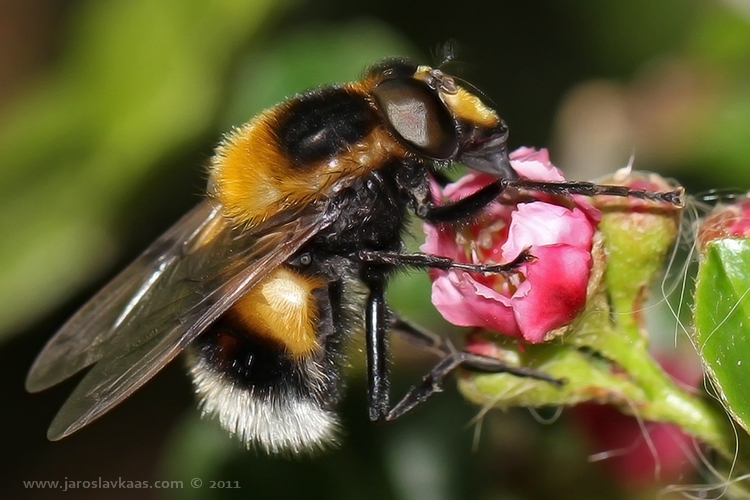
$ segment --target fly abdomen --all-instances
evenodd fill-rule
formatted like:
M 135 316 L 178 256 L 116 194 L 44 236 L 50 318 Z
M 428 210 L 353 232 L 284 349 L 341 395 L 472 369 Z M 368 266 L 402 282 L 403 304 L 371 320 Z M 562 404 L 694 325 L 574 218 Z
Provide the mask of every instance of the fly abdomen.
M 320 344 L 332 340 L 326 328 L 321 328 L 322 318 L 330 319 L 322 279 L 304 275 L 288 267 L 279 267 L 242 298 L 198 339 L 191 353 L 191 373 L 196 392 L 199 396 L 202 413 L 217 418 L 222 426 L 249 446 L 259 446 L 269 453 L 314 451 L 335 443 L 339 421 L 333 407 L 339 398 L 339 387 L 332 385 L 331 370 L 339 370 L 331 351 Z

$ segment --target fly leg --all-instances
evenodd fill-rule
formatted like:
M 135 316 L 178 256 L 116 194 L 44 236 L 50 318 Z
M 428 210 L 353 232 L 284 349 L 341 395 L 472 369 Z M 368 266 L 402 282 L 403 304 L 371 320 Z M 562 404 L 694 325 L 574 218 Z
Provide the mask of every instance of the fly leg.
M 459 367 L 474 371 L 490 373 L 508 373 L 521 377 L 533 378 L 561 386 L 561 381 L 544 372 L 530 368 L 511 365 L 500 360 L 463 351 L 457 351 L 443 338 L 431 332 L 423 330 L 400 318 L 393 318 L 390 323 L 393 331 L 413 341 L 424 348 L 441 353 L 443 357 L 433 369 L 425 375 L 420 383 L 410 388 L 406 395 L 388 411 L 383 420 L 388 421 L 397 419 L 427 399 L 433 394 L 441 391 L 442 382 L 448 375 Z
M 416 328 L 402 320 L 397 319 L 389 321 L 384 295 L 384 276 L 377 271 L 372 272 L 379 267 L 367 267 L 363 273 L 363 279 L 369 289 L 365 310 L 368 394 L 368 406 L 369 418 L 373 421 L 390 421 L 398 418 L 426 400 L 433 394 L 440 391 L 444 379 L 457 368 L 464 367 L 473 370 L 494 373 L 510 373 L 518 376 L 534 378 L 559 385 L 560 381 L 543 372 L 529 368 L 510 365 L 500 360 L 462 351 L 453 350 L 442 338 Z M 394 406 L 390 407 L 389 394 L 390 388 L 387 361 L 387 336 L 391 327 L 415 340 L 425 346 L 441 352 L 443 356 L 436 366 Z
M 589 182 L 577 181 L 551 182 L 537 181 L 525 179 L 498 179 L 475 192 L 461 199 L 440 205 L 435 204 L 429 197 L 415 196 L 413 200 L 416 215 L 429 223 L 436 224 L 459 221 L 473 216 L 494 201 L 507 189 L 511 188 L 557 195 L 580 195 L 592 197 L 606 195 L 622 197 L 632 197 L 662 202 L 678 207 L 682 207 L 684 203 L 682 199 L 684 192 L 683 188 L 677 188 L 671 191 L 657 192 L 633 189 L 624 186 L 610 185 L 601 185 Z
M 535 258 L 530 254 L 529 249 L 525 249 L 514 259 L 508 263 L 496 265 L 463 263 L 457 262 L 450 258 L 421 253 L 406 253 L 372 250 L 360 250 L 350 257 L 363 263 L 394 266 L 406 266 L 420 268 L 431 268 L 445 270 L 461 270 L 480 273 L 506 273 L 514 270 L 524 263 L 532 262 Z

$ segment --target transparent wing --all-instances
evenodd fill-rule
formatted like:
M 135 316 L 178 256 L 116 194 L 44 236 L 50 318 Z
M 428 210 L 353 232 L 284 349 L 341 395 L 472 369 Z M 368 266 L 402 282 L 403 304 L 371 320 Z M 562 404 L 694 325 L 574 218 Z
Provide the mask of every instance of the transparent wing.
M 220 208 L 204 202 L 182 219 L 75 315 L 50 341 L 34 364 L 27 380 L 29 390 L 40 390 L 61 381 L 92 363 L 97 363 L 84 378 L 57 415 L 48 432 L 49 439 L 59 439 L 79 429 L 100 416 L 131 394 L 160 370 L 224 312 L 244 293 L 274 268 L 284 262 L 306 242 L 328 224 L 324 209 L 312 210 L 288 222 L 275 221 L 274 226 L 260 234 L 234 229 L 226 223 Z
M 118 334 L 118 328 L 126 318 L 131 317 L 143 300 L 172 266 L 187 254 L 196 242 L 208 238 L 222 220 L 220 209 L 205 201 L 194 208 L 151 245 L 133 262 L 69 319 L 48 343 L 33 364 L 26 381 L 26 389 L 31 392 L 37 392 L 57 384 L 100 359 L 108 345 L 108 340 Z

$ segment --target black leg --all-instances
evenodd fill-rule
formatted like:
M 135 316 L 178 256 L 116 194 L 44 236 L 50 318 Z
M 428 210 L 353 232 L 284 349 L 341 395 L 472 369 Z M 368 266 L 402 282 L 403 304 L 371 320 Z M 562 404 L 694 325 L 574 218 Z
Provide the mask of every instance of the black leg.
M 419 346 L 445 356 L 454 355 L 457 351 L 441 336 L 422 328 L 392 314 L 390 321 L 391 331 L 413 341 Z M 463 362 L 463 368 L 486 372 L 506 372 L 547 381 L 557 384 L 561 382 L 543 372 L 533 369 L 508 365 L 497 359 L 465 352 L 461 352 L 465 355 Z
M 501 191 L 511 187 L 521 189 L 559 195 L 566 195 L 577 194 L 592 197 L 606 195 L 622 197 L 633 197 L 667 203 L 679 207 L 683 206 L 682 196 L 684 192 L 684 188 L 677 188 L 671 191 L 657 192 L 644 190 L 632 189 L 625 186 L 611 185 L 601 185 L 589 182 L 580 181 L 560 182 L 547 182 L 524 179 L 503 179 L 495 183 L 501 184 Z
M 421 203 L 417 202 L 419 206 L 414 210 L 417 216 L 433 224 L 449 222 L 453 222 L 468 218 L 478 213 L 498 197 L 502 192 L 504 187 L 499 180 L 488 185 L 466 197 L 454 202 L 442 205 L 436 205 L 431 200 L 427 200 Z
M 531 368 L 512 366 L 500 360 L 463 351 L 456 351 L 440 336 L 422 329 L 400 318 L 392 317 L 390 323 L 392 331 L 414 341 L 420 346 L 442 355 L 440 362 L 422 379 L 421 383 L 411 388 L 403 398 L 380 419 L 388 421 L 396 419 L 423 402 L 436 392 L 440 392 L 443 380 L 453 371 L 459 367 L 475 371 L 491 373 L 508 373 L 522 377 L 532 378 L 560 386 L 563 382 L 548 374 Z
M 684 192 L 684 188 L 677 188 L 671 191 L 659 192 L 631 189 L 624 186 L 608 185 L 599 185 L 594 183 L 578 181 L 566 182 L 547 182 L 524 179 L 500 179 L 491 183 L 479 190 L 457 201 L 441 205 L 436 205 L 430 200 L 423 201 L 415 200 L 417 207 L 415 211 L 417 216 L 433 224 L 459 221 L 467 218 L 479 212 L 485 207 L 500 196 L 506 189 L 511 188 L 540 192 L 557 195 L 570 195 L 577 194 L 591 197 L 605 195 L 624 197 L 632 197 L 662 202 L 679 207 L 683 206 L 682 196 Z
M 387 332 L 386 309 L 384 295 L 384 280 L 380 278 L 366 281 L 370 289 L 366 307 L 366 342 L 368 386 L 368 407 L 370 421 L 384 421 L 388 413 L 389 403 L 389 386 L 387 360 Z
M 390 331 L 394 332 L 419 347 L 430 351 L 440 356 L 444 356 L 449 354 L 453 351 L 446 341 L 443 337 L 432 332 L 428 331 L 401 318 L 392 313 L 390 316 Z
M 453 269 L 481 273 L 506 273 L 518 268 L 521 264 L 533 261 L 534 257 L 526 249 L 513 260 L 505 264 L 491 265 L 463 263 L 456 262 L 450 258 L 420 253 L 404 253 L 370 250 L 362 250 L 356 253 L 351 257 L 363 263 L 396 266 L 406 266 L 441 269 L 446 270 Z
M 433 394 L 442 390 L 442 383 L 446 376 L 458 368 L 462 367 L 477 371 L 492 373 L 508 373 L 523 377 L 533 378 L 560 386 L 562 382 L 546 373 L 529 368 L 512 366 L 496 359 L 461 351 L 455 351 L 442 358 L 438 364 L 422 379 L 421 383 L 411 388 L 401 400 L 387 412 L 384 420 L 388 421 L 395 420 L 426 400 Z

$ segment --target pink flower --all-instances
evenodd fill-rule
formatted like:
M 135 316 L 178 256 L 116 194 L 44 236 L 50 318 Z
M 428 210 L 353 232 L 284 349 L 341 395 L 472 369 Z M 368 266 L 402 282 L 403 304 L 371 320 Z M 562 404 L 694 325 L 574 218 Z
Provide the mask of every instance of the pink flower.
M 625 415 L 611 406 L 589 403 L 579 405 L 572 409 L 571 415 L 583 429 L 590 448 L 599 451 L 599 456 L 604 459 L 600 464 L 624 486 L 630 489 L 639 489 L 653 485 L 657 479 L 662 483 L 671 483 L 684 480 L 684 476 L 694 470 L 694 466 L 691 462 L 695 448 L 694 440 L 675 424 L 654 422 L 644 422 L 640 425 L 634 417 Z
M 502 203 L 493 204 L 467 226 L 457 229 L 452 227 L 425 225 L 426 241 L 421 250 L 427 253 L 449 257 L 461 263 L 501 264 L 511 261 L 527 248 L 536 259 L 505 275 L 497 274 L 485 275 L 460 271 L 433 271 L 432 302 L 446 319 L 455 325 L 480 327 L 519 337 L 534 343 L 543 341 L 548 333 L 571 322 L 584 307 L 591 262 L 592 242 L 598 211 L 582 199 L 541 195 L 535 198 L 517 193 L 503 193 Z M 510 154 L 512 167 L 523 177 L 536 180 L 561 181 L 564 176 L 550 163 L 547 151 L 522 148 Z M 457 200 L 470 194 L 496 179 L 488 175 L 472 172 L 456 182 L 445 187 L 441 195 L 437 187 L 433 186 L 437 199 Z
M 727 205 L 721 204 L 716 206 L 705 218 L 700 224 L 698 234 L 698 242 L 702 249 L 707 243 L 713 240 L 723 238 L 750 238 L 750 198 L 746 195 L 736 200 L 734 203 Z
M 649 487 L 658 479 L 663 485 L 684 480 L 685 476 L 695 472 L 695 440 L 675 424 L 645 421 L 640 423 L 633 417 L 620 412 L 612 406 L 587 403 L 571 408 L 572 417 L 581 427 L 590 447 L 603 458 L 602 466 L 624 486 L 633 489 Z M 697 387 L 702 379 L 702 369 L 697 357 L 671 352 L 656 353 L 655 356 L 665 370 L 674 380 L 687 387 Z
M 750 236 L 750 200 L 745 199 L 738 204 L 739 217 L 732 223 L 728 229 L 729 234 L 734 237 L 739 237 L 746 238 Z

